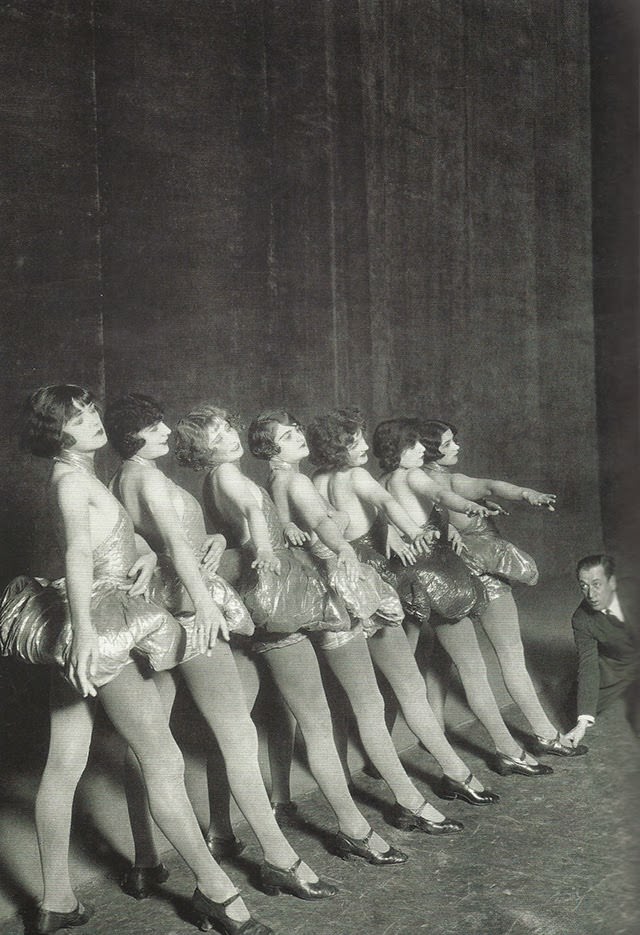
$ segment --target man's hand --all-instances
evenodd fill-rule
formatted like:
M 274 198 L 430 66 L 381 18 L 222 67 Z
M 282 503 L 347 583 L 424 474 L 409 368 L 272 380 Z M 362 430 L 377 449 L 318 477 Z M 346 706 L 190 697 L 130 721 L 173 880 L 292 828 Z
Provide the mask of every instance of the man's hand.
M 579 721 L 575 727 L 562 738 L 563 742 L 566 742 L 575 747 L 581 742 L 585 735 L 588 724 L 584 721 Z

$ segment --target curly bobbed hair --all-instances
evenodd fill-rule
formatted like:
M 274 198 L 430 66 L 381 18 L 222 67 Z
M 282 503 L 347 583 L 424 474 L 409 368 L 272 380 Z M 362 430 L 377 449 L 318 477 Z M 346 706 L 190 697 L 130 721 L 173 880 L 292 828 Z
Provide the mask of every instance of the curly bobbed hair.
M 420 438 L 419 424 L 417 419 L 398 418 L 383 421 L 376 428 L 373 435 L 372 446 L 374 455 L 379 461 L 381 468 L 386 472 L 395 470 L 399 467 L 403 452 L 414 445 Z
M 418 425 L 419 439 L 425 448 L 424 461 L 426 463 L 439 461 L 443 456 L 440 450 L 443 436 L 447 430 L 451 430 L 454 437 L 457 435 L 457 429 L 453 424 L 440 420 L 425 420 L 420 419 L 416 420 Z
M 581 558 L 578 562 L 576 568 L 576 576 L 579 576 L 581 571 L 585 570 L 589 570 L 598 566 L 602 566 L 606 578 L 608 579 L 615 574 L 615 563 L 614 559 L 611 555 L 604 553 L 597 553 Z
M 275 429 L 279 425 L 300 427 L 299 421 L 288 411 L 281 409 L 262 411 L 251 423 L 248 430 L 248 445 L 251 452 L 256 458 L 267 460 L 279 454 L 281 450 L 274 440 Z
M 363 413 L 356 407 L 347 407 L 333 410 L 323 416 L 314 418 L 307 427 L 306 437 L 312 463 L 322 467 L 342 469 L 348 467 L 350 458 L 349 449 L 359 432 L 365 433 L 366 423 Z
M 78 385 L 61 384 L 41 387 L 32 392 L 24 404 L 20 429 L 20 444 L 23 449 L 38 457 L 51 458 L 59 455 L 63 448 L 70 448 L 77 442 L 71 433 L 63 431 L 65 423 L 78 414 L 78 406 L 97 405 L 97 400 L 91 391 Z
M 204 404 L 193 409 L 185 416 L 178 420 L 174 429 L 174 453 L 178 463 L 195 471 L 201 471 L 210 467 L 214 460 L 209 446 L 208 431 L 209 427 L 217 422 L 228 422 L 232 427 L 239 429 L 243 427 L 238 416 L 211 404 Z
M 143 394 L 131 393 L 123 396 L 107 405 L 104 417 L 105 428 L 109 442 L 122 459 L 129 459 L 145 446 L 145 440 L 139 437 L 139 432 L 162 421 L 164 417 L 164 412 L 160 404 L 152 398 Z

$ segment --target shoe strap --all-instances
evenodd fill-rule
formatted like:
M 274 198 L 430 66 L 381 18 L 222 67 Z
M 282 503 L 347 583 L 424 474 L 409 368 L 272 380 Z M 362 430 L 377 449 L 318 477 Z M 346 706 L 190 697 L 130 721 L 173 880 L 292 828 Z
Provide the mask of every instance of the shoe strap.
M 473 781 L 474 777 L 473 773 L 471 771 L 465 781 L 461 784 L 467 786 Z
M 289 874 L 291 873 L 295 874 L 303 862 L 302 857 L 298 857 L 296 861 L 288 868 L 284 869 L 285 868 L 278 867 L 267 861 L 265 861 L 265 866 L 277 872 L 285 874 Z
M 224 908 L 228 907 L 233 902 L 241 897 L 241 892 L 237 890 L 237 892 L 222 902 L 218 903 L 218 905 Z

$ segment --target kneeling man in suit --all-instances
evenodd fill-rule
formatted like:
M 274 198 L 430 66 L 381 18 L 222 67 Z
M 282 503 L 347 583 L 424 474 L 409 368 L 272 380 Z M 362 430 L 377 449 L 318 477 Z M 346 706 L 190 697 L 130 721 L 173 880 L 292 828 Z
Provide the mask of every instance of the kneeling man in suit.
M 594 723 L 596 715 L 621 696 L 625 697 L 629 722 L 636 733 L 640 734 L 640 703 L 639 624 L 637 597 L 631 581 L 627 579 L 616 580 L 613 558 L 605 554 L 595 554 L 581 559 L 577 565 L 577 579 L 584 598 L 572 616 L 573 633 L 578 655 L 577 708 L 577 725 L 565 736 L 574 746 L 581 741 L 588 727 Z

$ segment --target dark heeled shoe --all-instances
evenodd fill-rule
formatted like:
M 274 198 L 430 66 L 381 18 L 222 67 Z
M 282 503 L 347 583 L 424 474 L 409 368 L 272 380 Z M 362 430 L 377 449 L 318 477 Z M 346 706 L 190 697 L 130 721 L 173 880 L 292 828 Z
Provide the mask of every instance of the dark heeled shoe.
M 93 915 L 93 910 L 86 907 L 79 902 L 75 909 L 70 912 L 57 912 L 49 910 L 40 909 L 38 912 L 35 925 L 35 931 L 36 935 L 48 935 L 64 928 L 81 926 L 87 923 Z
M 545 764 L 538 763 L 534 764 L 530 764 L 526 762 L 526 752 L 523 748 L 520 758 L 516 758 L 497 751 L 495 756 L 494 767 L 496 771 L 501 775 L 518 774 L 528 776 L 538 776 L 547 775 L 553 773 L 553 769 Z
M 451 800 L 460 799 L 472 805 L 481 806 L 497 803 L 500 799 L 499 795 L 489 790 L 485 790 L 479 791 L 472 788 L 470 784 L 474 778 L 471 772 L 466 780 L 462 782 L 453 779 L 447 775 L 443 775 L 437 794 L 443 799 Z
M 390 809 L 387 820 L 395 827 L 407 831 L 417 830 L 434 835 L 443 835 L 461 832 L 464 827 L 462 823 L 445 817 L 442 821 L 438 822 L 430 820 L 419 814 L 426 804 L 426 800 L 415 812 L 396 802 Z
M 234 835 L 231 837 L 219 837 L 206 835 L 205 839 L 208 849 L 216 861 L 224 859 L 232 859 L 240 855 L 246 849 L 246 843 Z
M 277 823 L 280 825 L 286 825 L 297 816 L 298 808 L 296 803 L 292 801 L 287 802 L 282 802 L 272 803 L 272 810 Z
M 125 873 L 120 881 L 120 888 L 127 894 L 138 900 L 148 898 L 154 885 L 164 883 L 169 877 L 170 873 L 167 867 L 162 863 L 150 868 L 145 867 L 131 866 Z
M 298 859 L 289 869 L 285 870 L 276 867 L 265 861 L 260 868 L 260 888 L 268 895 L 278 895 L 281 891 L 302 899 L 309 900 L 328 898 L 335 896 L 339 892 L 337 887 L 320 879 L 315 882 L 303 881 L 295 874 L 302 862 L 302 857 Z
M 226 907 L 240 897 L 240 892 L 236 893 L 223 902 L 218 903 L 205 896 L 197 887 L 192 898 L 192 907 L 201 931 L 210 931 L 214 925 L 222 935 L 275 935 L 272 929 L 252 918 L 241 922 L 231 919 L 226 912 Z
M 580 744 L 576 747 L 562 744 L 559 731 L 554 739 L 550 740 L 536 736 L 532 744 L 532 753 L 539 755 L 550 754 L 565 757 L 575 757 L 584 755 L 588 752 L 588 748 L 585 744 Z
M 392 846 L 386 851 L 382 852 L 371 846 L 370 842 L 374 832 L 371 828 L 367 835 L 362 839 L 354 839 L 340 831 L 335 834 L 332 850 L 337 856 L 346 861 L 352 856 L 360 857 L 372 865 L 380 866 L 404 863 L 408 860 L 408 855 Z

